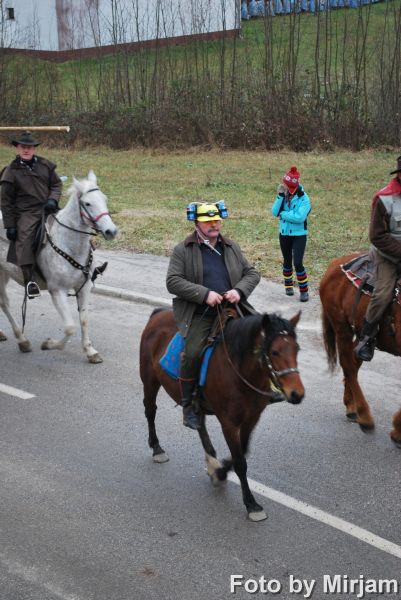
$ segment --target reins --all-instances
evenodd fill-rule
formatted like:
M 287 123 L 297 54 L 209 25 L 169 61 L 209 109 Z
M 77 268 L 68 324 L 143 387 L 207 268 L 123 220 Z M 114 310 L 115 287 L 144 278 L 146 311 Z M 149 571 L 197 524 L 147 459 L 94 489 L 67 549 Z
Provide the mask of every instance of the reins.
M 223 324 L 221 318 L 221 313 L 222 309 L 217 304 L 217 311 L 219 320 L 221 336 L 223 345 L 228 362 L 236 375 L 246 386 L 261 395 L 268 397 L 272 397 L 273 393 L 272 391 L 265 391 L 255 386 L 241 374 L 232 361 L 229 355 L 227 345 L 225 340 Z M 299 373 L 299 369 L 295 368 L 288 368 L 277 371 L 274 368 L 266 351 L 264 354 L 273 384 L 277 388 L 283 393 L 283 388 L 279 379 L 279 378 L 292 373 Z M 289 335 L 287 331 L 283 330 L 283 331 L 278 332 L 277 336 Z M 240 318 L 245 318 L 237 305 L 235 305 Z

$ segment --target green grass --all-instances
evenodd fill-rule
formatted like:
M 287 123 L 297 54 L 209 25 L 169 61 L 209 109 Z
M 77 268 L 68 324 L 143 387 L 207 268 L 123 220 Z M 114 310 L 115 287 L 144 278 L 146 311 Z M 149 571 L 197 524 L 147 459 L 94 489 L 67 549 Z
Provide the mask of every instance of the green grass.
M 185 206 L 192 201 L 225 199 L 230 211 L 230 217 L 223 225 L 224 233 L 239 242 L 249 258 L 266 278 L 281 281 L 281 258 L 278 241 L 278 221 L 271 216 L 270 211 L 278 183 L 290 166 L 296 165 L 301 172 L 301 180 L 312 201 L 312 212 L 308 220 L 310 234 L 305 257 L 305 262 L 312 285 L 316 287 L 331 258 L 369 247 L 367 236 L 371 201 L 375 192 L 390 180 L 389 171 L 395 168 L 395 154 L 382 151 L 312 153 L 223 152 L 219 151 L 201 152 L 195 151 L 177 153 L 139 150 L 115 151 L 105 148 L 88 149 L 80 151 L 44 148 L 40 153 L 58 163 L 58 174 L 82 177 L 92 168 L 97 174 L 100 187 L 109 196 L 109 206 L 120 233 L 115 242 L 106 244 L 98 241 L 103 247 L 168 256 L 173 246 L 191 231 L 192 225 L 186 221 Z M 0 165 L 6 165 L 13 157 L 12 148 L 2 145 L 0 149 Z

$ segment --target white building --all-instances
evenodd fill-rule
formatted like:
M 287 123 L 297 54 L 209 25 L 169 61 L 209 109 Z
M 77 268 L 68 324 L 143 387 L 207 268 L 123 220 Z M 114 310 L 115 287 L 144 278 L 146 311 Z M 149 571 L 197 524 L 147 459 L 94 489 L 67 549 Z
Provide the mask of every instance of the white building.
M 235 35 L 240 29 L 240 0 L 0 0 L 1 20 L 0 47 L 47 51 L 66 51 L 159 39 L 163 40 L 185 36 L 207 36 Z

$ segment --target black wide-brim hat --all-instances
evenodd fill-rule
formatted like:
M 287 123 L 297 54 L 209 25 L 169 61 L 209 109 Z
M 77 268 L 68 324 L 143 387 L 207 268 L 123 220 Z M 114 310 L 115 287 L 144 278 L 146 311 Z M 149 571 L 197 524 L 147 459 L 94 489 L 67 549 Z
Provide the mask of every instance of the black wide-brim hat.
M 14 146 L 20 145 L 18 144 L 29 146 L 37 146 L 41 143 L 40 142 L 34 139 L 32 135 L 29 131 L 26 131 L 22 133 L 18 139 L 12 139 L 11 142 Z
M 401 172 L 401 157 L 400 155 L 397 159 L 397 169 L 389 173 L 391 174 L 395 174 Z

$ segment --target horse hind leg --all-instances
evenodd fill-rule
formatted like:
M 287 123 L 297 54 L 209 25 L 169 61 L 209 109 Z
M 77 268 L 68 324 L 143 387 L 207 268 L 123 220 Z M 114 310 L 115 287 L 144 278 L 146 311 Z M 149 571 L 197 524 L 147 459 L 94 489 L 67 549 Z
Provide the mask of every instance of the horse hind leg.
M 157 394 L 160 388 L 160 383 L 156 380 L 145 381 L 143 386 L 144 390 L 144 397 L 143 402 L 145 410 L 145 414 L 148 425 L 148 444 L 153 453 L 153 461 L 156 463 L 163 463 L 169 461 L 169 456 L 160 445 L 156 431 L 155 421 L 157 409 L 156 398 L 157 398 Z
M 9 299 L 7 294 L 6 287 L 9 278 L 4 272 L 0 270 L 0 306 L 9 321 L 13 331 L 14 335 L 18 342 L 18 346 L 21 352 L 30 352 L 32 349 L 30 341 L 26 338 L 22 331 L 19 327 L 12 314 L 10 310 L 9 303 Z M 0 341 L 4 341 L 8 338 L 0 331 Z
M 393 428 L 391 432 L 390 431 L 390 436 L 393 442 L 400 448 L 401 448 L 401 409 L 394 415 L 393 420 Z
M 358 423 L 362 431 L 366 432 L 370 432 L 374 430 L 374 421 L 369 407 L 358 381 L 358 373 L 361 363 L 355 356 L 353 347 L 351 330 L 345 335 L 338 335 L 339 362 L 343 371 L 344 379 L 344 403 L 346 407 L 346 415 L 349 420 Z
M 213 486 L 217 487 L 225 478 L 221 478 L 218 473 L 223 466 L 217 458 L 216 452 L 210 439 L 208 432 L 206 428 L 206 419 L 204 413 L 201 416 L 201 426 L 198 432 L 203 447 L 205 451 L 205 457 L 206 463 L 207 473 Z

